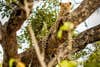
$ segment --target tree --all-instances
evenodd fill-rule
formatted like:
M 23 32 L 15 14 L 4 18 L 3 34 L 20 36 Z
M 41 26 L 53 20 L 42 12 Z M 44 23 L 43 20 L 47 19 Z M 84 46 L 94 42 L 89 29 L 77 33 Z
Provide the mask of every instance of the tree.
M 11 58 L 18 59 L 26 64 L 26 67 L 28 67 L 30 63 L 32 66 L 30 67 L 39 67 L 41 65 L 43 67 L 51 67 L 57 64 L 57 58 L 62 59 L 62 58 L 65 59 L 65 58 L 69 59 L 70 54 L 76 53 L 76 52 L 80 51 L 85 48 L 85 47 L 88 43 L 92 43 L 100 40 L 100 24 L 79 34 L 76 38 L 73 39 L 72 44 L 72 49 L 70 49 L 66 46 L 65 48 L 64 45 L 65 43 L 67 46 L 66 40 L 68 40 L 68 31 L 63 33 L 62 39 L 58 39 L 57 36 L 56 36 L 59 29 L 63 24 L 65 22 L 72 22 L 74 24 L 74 28 L 78 25 L 83 21 L 87 19 L 96 9 L 100 7 L 100 3 L 99 0 L 83 0 L 79 7 L 72 12 L 68 14 L 64 14 L 64 16 L 59 17 L 53 25 L 49 28 L 49 32 L 46 36 L 39 40 L 39 39 L 37 40 L 32 29 L 31 25 L 28 26 L 28 31 L 31 37 L 30 38 L 32 42 L 32 46 L 26 51 L 20 54 L 17 53 L 18 48 L 16 36 L 16 32 L 20 29 L 25 20 L 29 17 L 31 10 L 32 10 L 33 0 L 20 0 L 16 1 L 8 3 L 6 7 L 9 7 L 9 9 L 12 9 L 9 20 L 4 25 L 0 24 L 0 42 L 4 52 L 3 67 L 9 67 L 9 61 Z M 58 48 L 63 47 L 63 51 L 61 52 L 59 52 L 60 49 Z M 4 4 L 3 6 L 5 6 Z M 55 55 L 56 53 L 56 57 Z

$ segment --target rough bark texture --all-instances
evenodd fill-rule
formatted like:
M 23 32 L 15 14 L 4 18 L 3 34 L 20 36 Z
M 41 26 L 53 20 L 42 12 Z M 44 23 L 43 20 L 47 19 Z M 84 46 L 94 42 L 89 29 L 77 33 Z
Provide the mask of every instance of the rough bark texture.
M 2 41 L 2 25 L 0 21 L 0 44 Z
M 2 26 L 2 35 L 3 33 L 2 38 L 2 42 L 1 42 L 3 49 L 4 53 L 3 66 L 4 67 L 9 67 L 8 64 L 9 66 L 9 61 L 11 58 L 20 59 L 20 58 L 17 51 L 18 49 L 18 47 L 16 37 L 16 33 L 21 27 L 23 23 L 27 18 L 29 15 L 32 8 L 32 6 L 31 2 L 32 3 L 34 2 L 32 0 L 26 1 L 28 0 L 18 0 L 18 3 L 11 3 L 11 5 L 13 9 L 12 14 L 11 12 L 10 18 L 8 22 L 6 22 L 6 24 Z M 28 9 L 31 10 L 27 12 Z M 29 7 L 30 6 L 31 4 L 31 7 Z M 26 8 L 28 7 L 30 8 Z
M 73 44 L 73 48 L 78 49 L 76 50 L 80 50 L 86 47 L 87 44 L 95 42 L 100 40 L 100 24 L 96 26 L 85 31 L 84 31 L 81 33 L 74 39 Z

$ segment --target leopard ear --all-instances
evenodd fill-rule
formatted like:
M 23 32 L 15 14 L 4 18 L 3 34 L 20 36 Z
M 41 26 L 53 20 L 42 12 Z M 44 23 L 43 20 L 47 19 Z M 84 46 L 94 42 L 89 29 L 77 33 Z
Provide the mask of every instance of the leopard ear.
M 69 2 L 70 5 L 73 3 Z
M 59 5 L 61 6 L 62 4 L 60 1 Z

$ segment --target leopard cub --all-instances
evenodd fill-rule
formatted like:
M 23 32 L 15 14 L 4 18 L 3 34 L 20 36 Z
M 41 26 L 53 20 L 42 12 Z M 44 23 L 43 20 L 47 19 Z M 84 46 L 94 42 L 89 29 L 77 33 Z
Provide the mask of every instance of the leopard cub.
M 69 3 L 60 3 L 60 9 L 59 16 L 64 16 L 65 14 L 69 14 L 71 9 L 72 4 L 70 3 L 72 2 L 67 2 Z

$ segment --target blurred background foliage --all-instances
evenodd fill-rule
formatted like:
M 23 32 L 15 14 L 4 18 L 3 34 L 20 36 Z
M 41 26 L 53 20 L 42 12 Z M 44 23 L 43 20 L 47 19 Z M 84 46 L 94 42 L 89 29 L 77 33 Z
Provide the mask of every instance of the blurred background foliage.
M 37 40 L 40 40 L 49 33 L 49 30 L 51 26 L 52 26 L 55 21 L 56 21 L 59 10 L 59 1 L 57 0 L 44 0 L 46 1 L 42 1 L 35 7 L 34 8 L 32 11 L 32 13 L 30 17 L 29 16 L 27 24 L 31 23 L 33 29 L 35 33 Z M 22 45 L 20 44 L 25 43 L 28 45 L 28 43 L 30 48 L 32 46 L 31 43 L 30 37 L 28 32 L 27 25 L 26 27 L 22 29 L 21 33 L 23 33 L 21 35 L 17 36 L 17 39 L 20 49 L 22 49 Z
M 36 8 L 36 9 L 33 10 L 33 15 L 32 15 L 30 20 L 34 31 L 36 36 L 38 40 L 42 38 L 48 34 L 46 33 L 48 33 L 50 28 L 56 20 L 59 8 L 59 1 L 57 0 L 47 0 L 39 4 Z
M 100 41 L 98 41 L 97 43 L 96 41 L 95 47 L 96 45 L 96 49 L 93 54 L 91 54 L 87 61 L 84 63 L 84 67 L 100 67 Z
M 31 24 L 36 36 L 37 40 L 39 41 L 40 40 L 48 34 L 49 32 L 50 27 L 52 26 L 55 21 L 56 21 L 59 10 L 59 1 L 57 0 L 44 0 L 46 1 L 41 1 L 37 4 L 38 5 L 33 8 L 35 9 L 33 9 L 31 14 L 27 21 L 24 23 L 26 23 L 24 27 L 23 26 L 20 32 L 21 34 L 17 36 L 17 40 L 19 47 L 20 50 L 25 50 L 30 47 L 32 46 L 32 45 L 29 34 L 27 26 L 29 25 L 27 24 Z M 24 44 L 28 46 L 29 47 L 25 47 L 23 48 L 22 44 Z

